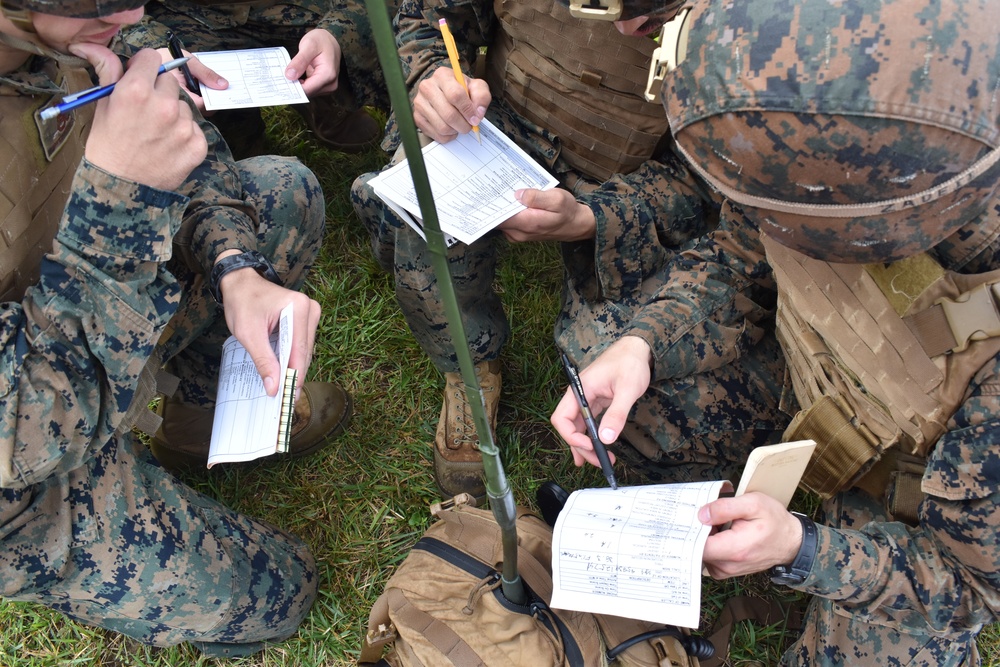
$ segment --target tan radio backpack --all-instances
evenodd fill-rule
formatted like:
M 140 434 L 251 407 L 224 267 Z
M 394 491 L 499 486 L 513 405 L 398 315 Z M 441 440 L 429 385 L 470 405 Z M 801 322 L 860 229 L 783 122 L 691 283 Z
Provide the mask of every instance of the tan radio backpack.
M 698 658 L 688 654 L 712 655 L 712 645 L 677 628 L 617 617 L 552 609 L 547 604 L 552 592 L 551 568 L 551 528 L 540 518 L 522 506 L 517 510 L 518 572 L 529 590 L 529 602 L 523 606 L 510 603 L 500 591 L 501 531 L 490 511 L 476 508 L 472 497 L 464 494 L 446 503 L 434 505 L 431 511 L 436 520 L 403 561 L 372 608 L 359 665 L 386 667 L 601 667 L 608 664 L 624 667 L 699 667 Z

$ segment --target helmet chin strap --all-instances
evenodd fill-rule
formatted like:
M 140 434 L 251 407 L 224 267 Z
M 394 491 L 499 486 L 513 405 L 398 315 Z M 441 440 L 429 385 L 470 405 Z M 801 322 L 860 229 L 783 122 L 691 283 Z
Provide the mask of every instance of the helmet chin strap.
M 35 33 L 30 11 L 26 9 L 19 9 L 8 7 L 0 0 L 0 10 L 6 19 L 10 21 L 15 27 L 27 33 Z
M 62 64 L 73 67 L 89 67 L 88 61 L 69 54 L 61 53 L 42 43 L 36 36 L 32 35 L 33 39 L 23 39 L 0 31 L 0 43 L 16 50 L 22 51 L 52 59 Z

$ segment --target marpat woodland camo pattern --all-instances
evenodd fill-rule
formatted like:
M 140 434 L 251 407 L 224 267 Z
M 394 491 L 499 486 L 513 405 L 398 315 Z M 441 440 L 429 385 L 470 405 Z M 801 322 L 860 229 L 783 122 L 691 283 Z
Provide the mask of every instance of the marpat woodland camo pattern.
M 85 162 L 78 168 L 51 254 L 44 259 L 39 282 L 19 301 L 0 305 L 0 414 L 0 593 L 5 599 L 37 602 L 79 619 L 162 647 L 190 640 L 209 655 L 242 655 L 292 635 L 314 601 L 320 577 L 306 544 L 284 531 L 239 514 L 185 486 L 160 467 L 122 419 L 134 398 L 139 373 L 151 357 L 186 359 L 182 389 L 190 400 L 211 401 L 226 322 L 204 283 L 216 255 L 227 247 L 266 251 L 289 288 L 301 284 L 320 244 L 325 219 L 323 195 L 313 173 L 296 160 L 277 157 L 233 163 L 216 130 L 205 122 L 210 154 L 179 192 L 166 192 L 119 179 Z M 3 132 L 34 128 L 32 120 L 5 116 Z M 0 101 L 18 93 L 8 82 Z

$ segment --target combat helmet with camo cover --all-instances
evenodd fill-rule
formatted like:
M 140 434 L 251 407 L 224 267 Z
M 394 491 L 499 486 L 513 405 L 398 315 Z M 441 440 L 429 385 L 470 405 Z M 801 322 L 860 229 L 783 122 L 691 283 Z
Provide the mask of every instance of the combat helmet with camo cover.
M 852 0 L 848 2 L 757 0 L 737 3 L 708 0 L 692 5 L 686 24 L 686 48 L 676 50 L 679 63 L 664 79 L 663 98 L 676 146 L 692 167 L 727 198 L 731 206 L 762 230 L 762 245 L 777 286 L 776 335 L 781 345 L 798 410 L 782 438 L 788 441 L 810 439 L 820 443 L 803 477 L 802 485 L 826 499 L 854 485 L 883 500 L 892 518 L 913 523 L 923 494 L 925 460 L 967 394 L 972 378 L 1000 353 L 1000 271 L 989 249 L 1000 233 L 998 216 L 1000 47 L 995 28 L 995 10 L 982 0 Z M 981 253 L 988 255 L 978 273 L 967 264 Z
M 697 172 L 733 201 L 774 240 L 814 258 L 851 263 L 888 262 L 926 250 L 966 225 L 982 224 L 995 215 L 1000 159 L 1000 41 L 997 37 L 995 4 L 981 0 L 806 0 L 802 2 L 705 0 L 692 4 L 685 47 L 661 91 L 675 142 Z
M 76 18 L 96 18 L 134 9 L 144 6 L 149 0 L 73 0 L 69 1 L 53 0 L 4 0 L 0 4 L 5 14 L 24 13 L 32 12 L 60 16 Z

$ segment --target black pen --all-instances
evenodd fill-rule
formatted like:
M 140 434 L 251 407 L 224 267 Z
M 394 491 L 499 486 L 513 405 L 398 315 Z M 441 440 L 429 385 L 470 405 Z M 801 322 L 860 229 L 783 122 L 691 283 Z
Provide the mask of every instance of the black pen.
M 171 32 L 168 35 L 168 50 L 173 58 L 183 58 L 182 45 L 178 37 Z M 197 80 L 195 79 L 187 65 L 182 65 L 180 69 L 183 75 L 186 84 L 190 92 L 197 94 L 199 93 L 200 87 Z
M 63 97 L 62 102 L 57 105 L 43 109 L 40 113 L 41 119 L 47 120 L 110 95 L 115 88 L 116 83 L 110 85 L 95 87 Z M 157 73 L 159 75 L 181 66 L 188 61 L 188 57 L 168 61 L 160 66 Z
M 579 404 L 589 436 L 605 477 L 612 489 L 617 489 L 617 483 L 609 456 L 604 443 L 599 439 L 596 424 L 587 402 L 582 384 L 577 370 L 565 353 L 561 353 L 562 360 L 570 386 Z

